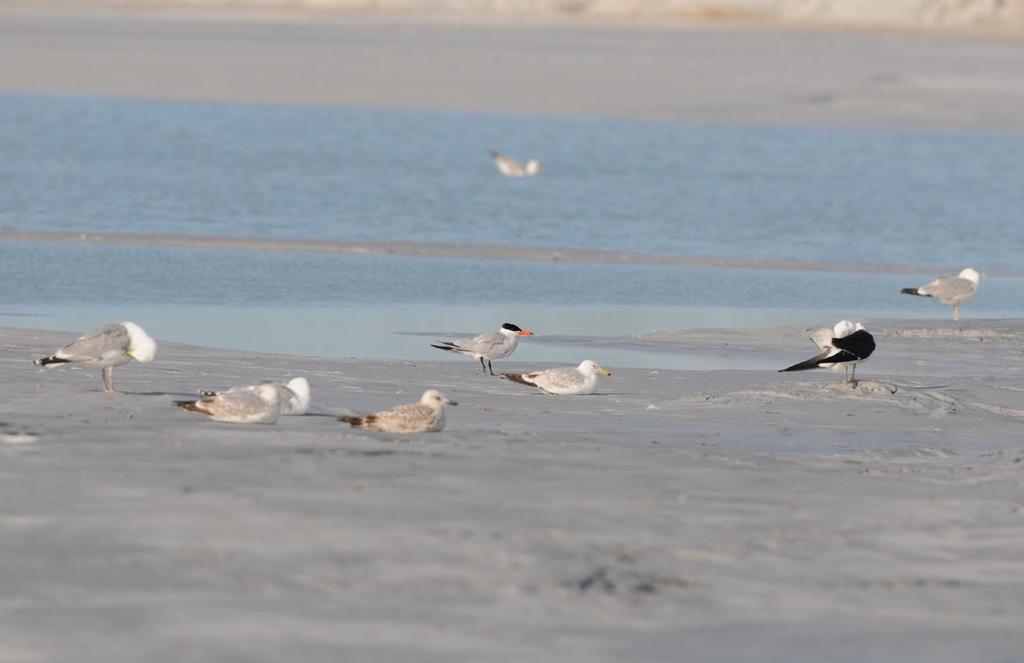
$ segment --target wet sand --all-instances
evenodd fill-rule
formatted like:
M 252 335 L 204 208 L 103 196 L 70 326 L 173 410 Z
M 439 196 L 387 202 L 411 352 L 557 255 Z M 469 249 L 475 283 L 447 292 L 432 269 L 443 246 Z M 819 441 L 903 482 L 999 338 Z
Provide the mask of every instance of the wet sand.
M 1009 131 L 1024 130 L 1023 40 L 1011 37 L 786 27 L 736 23 L 444 20 L 401 15 L 340 12 L 203 9 L 161 5 L 139 8 L 0 3 L 0 92 L 112 95 L 137 98 L 310 104 L 651 119 L 707 123 Z
M 1024 644 L 1019 617 L 1024 607 L 1022 463 L 1020 388 L 1024 321 L 968 321 L 961 324 L 876 322 L 879 351 L 862 369 L 858 388 L 840 385 L 836 373 L 616 371 L 594 397 L 550 397 L 477 373 L 473 362 L 402 362 L 265 355 L 164 344 L 155 363 L 116 370 L 120 396 L 103 395 L 97 370 L 37 369 L 28 361 L 68 339 L 67 334 L 6 329 L 0 365 L 5 403 L 0 421 L 3 587 L 0 660 L 225 661 L 334 660 L 579 661 L 687 660 L 846 661 L 893 659 L 912 661 L 1011 660 Z M 235 426 L 211 422 L 170 405 L 195 390 L 302 374 L 313 384 L 313 416 L 284 418 L 275 426 Z M 430 386 L 460 401 L 442 434 L 393 437 L 352 432 L 332 417 L 412 400 Z M 809 355 L 812 347 L 796 328 L 754 332 L 703 331 L 663 334 L 633 341 L 709 352 L 777 357 L 781 366 Z M 500 364 L 509 371 L 534 366 L 519 360 Z

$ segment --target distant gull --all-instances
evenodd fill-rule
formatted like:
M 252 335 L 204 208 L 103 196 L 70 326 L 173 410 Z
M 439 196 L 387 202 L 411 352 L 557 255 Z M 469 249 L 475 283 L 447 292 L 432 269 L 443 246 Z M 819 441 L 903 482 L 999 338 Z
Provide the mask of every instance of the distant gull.
M 576 367 L 562 367 L 528 373 L 503 373 L 504 378 L 514 382 L 536 387 L 547 393 L 562 395 L 587 395 L 592 394 L 596 391 L 599 375 L 610 377 L 611 373 L 591 360 L 585 360 Z
M 122 321 L 105 325 L 82 336 L 73 342 L 58 349 L 53 355 L 33 360 L 34 364 L 48 367 L 63 364 L 74 363 L 90 366 L 100 367 L 105 392 L 117 393 L 113 385 L 113 367 L 134 359 L 141 363 L 149 363 L 156 357 L 157 343 L 139 326 L 133 322 Z
M 848 320 L 843 320 L 836 323 L 833 328 L 821 327 L 806 330 L 810 339 L 818 347 L 820 352 L 812 358 L 781 370 L 779 372 L 806 370 L 816 368 L 830 368 L 837 369 L 841 366 L 846 374 L 846 382 L 855 382 L 855 372 L 857 364 L 867 359 L 875 350 L 875 343 L 872 335 L 866 331 L 861 323 L 854 323 Z
M 418 403 L 407 404 L 365 416 L 339 416 L 338 420 L 349 424 L 353 427 L 359 427 L 382 432 L 397 433 L 440 432 L 445 426 L 444 405 L 456 406 L 457 402 L 447 399 L 438 390 L 431 389 L 424 392 Z
M 226 391 L 204 396 L 195 401 L 174 401 L 175 405 L 190 411 L 208 415 L 214 420 L 229 423 L 274 424 L 282 413 L 282 406 L 278 386 L 271 383 L 260 384 L 234 387 Z
M 905 288 L 901 290 L 901 294 L 906 294 L 927 297 L 933 297 L 943 304 L 953 306 L 953 321 L 959 321 L 959 306 L 969 302 L 973 299 L 979 290 L 981 277 L 978 271 L 972 268 L 965 268 L 956 276 L 942 276 L 928 283 L 917 288 Z
M 496 332 L 484 333 L 473 337 L 463 338 L 452 341 L 435 341 L 431 347 L 472 357 L 480 361 L 482 369 L 485 373 L 489 370 L 491 375 L 495 375 L 491 366 L 491 360 L 510 356 L 517 349 L 519 336 L 530 336 L 534 335 L 532 331 L 522 329 L 513 323 L 506 323 Z M 486 358 L 487 364 L 483 364 Z
M 540 163 L 534 159 L 527 161 L 525 165 L 516 160 L 492 150 L 490 153 L 496 167 L 501 174 L 508 177 L 528 177 L 538 175 L 541 171 Z
M 281 406 L 281 415 L 289 415 L 294 416 L 305 415 L 308 411 L 311 398 L 310 385 L 305 377 L 297 377 L 286 383 L 279 382 L 267 383 L 261 383 L 271 385 L 277 390 Z M 222 392 L 206 390 L 200 390 L 199 395 L 205 398 L 219 396 Z M 251 385 L 245 389 L 253 390 L 259 385 Z

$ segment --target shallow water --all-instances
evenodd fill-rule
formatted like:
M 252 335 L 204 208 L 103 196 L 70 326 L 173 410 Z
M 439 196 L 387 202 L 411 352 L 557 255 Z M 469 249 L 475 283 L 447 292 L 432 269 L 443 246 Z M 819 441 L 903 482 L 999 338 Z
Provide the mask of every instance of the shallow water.
M 145 233 L 546 245 L 691 255 L 962 265 L 1016 272 L 1024 231 L 1017 217 L 1024 204 L 1024 137 L 1007 136 L 716 127 L 594 119 L 515 118 L 472 114 L 132 101 L 90 98 L 0 95 L 0 178 L 0 227 Z M 667 328 L 823 324 L 841 317 L 947 317 L 949 310 L 933 302 L 898 296 L 899 288 L 922 283 L 922 277 L 863 272 L 836 273 L 449 259 L 19 243 L 0 243 L 1 324 L 80 330 L 111 319 L 136 318 L 161 338 L 209 345 L 336 356 L 433 357 L 421 338 L 400 333 L 475 333 L 511 321 L 564 337 L 624 337 Z M 981 296 L 964 311 L 968 317 L 1024 316 L 1024 279 L 987 278 Z M 490 146 L 543 160 L 545 174 L 532 180 L 509 180 L 496 174 L 486 154 Z M 661 358 L 620 346 L 620 363 L 637 366 L 728 367 L 728 361 L 694 357 Z M 535 338 L 528 359 L 560 360 L 575 354 Z
M 0 143 L 3 147 L 0 226 L 142 232 L 557 245 L 684 254 L 778 258 L 830 258 L 913 264 L 975 265 L 984 270 L 1016 268 L 1024 234 L 1018 215 L 1024 207 L 1024 136 L 693 126 L 681 124 L 597 119 L 532 118 L 412 111 L 129 101 L 91 98 L 0 95 Z M 517 180 L 499 177 L 486 156 L 490 147 L 543 161 L 544 177 Z

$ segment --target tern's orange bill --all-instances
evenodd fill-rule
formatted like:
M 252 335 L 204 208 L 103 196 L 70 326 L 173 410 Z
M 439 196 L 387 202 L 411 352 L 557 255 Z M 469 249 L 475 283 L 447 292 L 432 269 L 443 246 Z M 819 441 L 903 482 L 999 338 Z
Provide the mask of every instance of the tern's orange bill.
M 527 330 L 521 330 L 517 332 L 517 335 L 530 336 L 534 335 L 533 331 Z

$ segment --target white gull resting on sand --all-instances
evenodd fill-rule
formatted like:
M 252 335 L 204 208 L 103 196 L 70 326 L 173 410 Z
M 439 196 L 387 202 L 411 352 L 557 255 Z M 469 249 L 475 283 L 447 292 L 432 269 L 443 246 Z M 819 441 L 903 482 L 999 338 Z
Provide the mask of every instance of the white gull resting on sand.
M 974 298 L 980 287 L 981 278 L 979 272 L 972 268 L 965 268 L 957 276 L 942 276 L 926 284 L 916 288 L 905 288 L 901 290 L 902 294 L 931 297 L 946 305 L 953 305 L 953 321 L 959 321 L 959 306 L 969 302 Z
M 529 330 L 524 330 L 512 323 L 505 323 L 497 332 L 485 333 L 472 337 L 457 339 L 453 341 L 435 341 L 431 347 L 472 357 L 480 361 L 484 373 L 490 370 L 490 374 L 494 375 L 490 360 L 508 357 L 517 349 L 519 336 L 532 336 L 533 332 Z M 487 359 L 486 367 L 483 359 Z
M 536 387 L 547 393 L 562 395 L 587 395 L 592 394 L 596 391 L 599 375 L 610 377 L 611 373 L 590 360 L 585 360 L 576 367 L 562 367 L 528 373 L 503 373 L 504 378 L 514 382 Z
M 861 323 L 854 323 L 848 320 L 843 320 L 836 323 L 833 328 L 824 327 L 807 329 L 809 337 L 819 349 L 819 353 L 810 359 L 780 370 L 780 372 L 806 370 L 814 368 L 828 368 L 837 369 L 842 366 L 846 374 L 846 382 L 854 382 L 856 365 L 870 356 L 875 348 L 875 343 L 872 335 L 866 331 Z
M 541 171 L 541 167 L 538 161 L 534 159 L 529 160 L 525 165 L 514 159 L 505 156 L 493 150 L 490 153 L 496 167 L 501 174 L 508 177 L 529 177 L 538 175 Z
M 339 416 L 338 420 L 349 424 L 353 427 L 360 427 L 382 432 L 397 433 L 440 432 L 445 426 L 444 405 L 456 406 L 457 402 L 447 399 L 438 390 L 431 389 L 424 392 L 418 403 L 407 404 L 365 416 Z
M 276 422 L 281 414 L 281 404 L 280 393 L 277 386 L 271 383 L 235 387 L 225 391 L 202 397 L 195 401 L 175 401 L 175 405 L 190 411 L 208 415 L 217 422 L 236 423 L 271 424 Z
M 109 393 L 116 393 L 113 384 L 113 367 L 130 361 L 134 359 L 141 363 L 151 362 L 155 358 L 157 346 L 156 342 L 137 324 L 127 321 L 122 321 L 102 326 L 82 336 L 76 340 L 58 349 L 53 355 L 34 360 L 35 364 L 47 367 L 71 363 L 89 366 L 100 367 L 104 390 Z
M 279 382 L 271 383 L 264 383 L 272 386 L 277 390 L 281 406 L 281 415 L 299 416 L 308 413 L 311 397 L 310 385 L 305 377 L 297 377 L 286 383 Z M 207 398 L 218 396 L 223 392 L 204 390 L 199 391 L 200 397 Z M 253 390 L 259 385 L 252 385 L 243 388 Z

